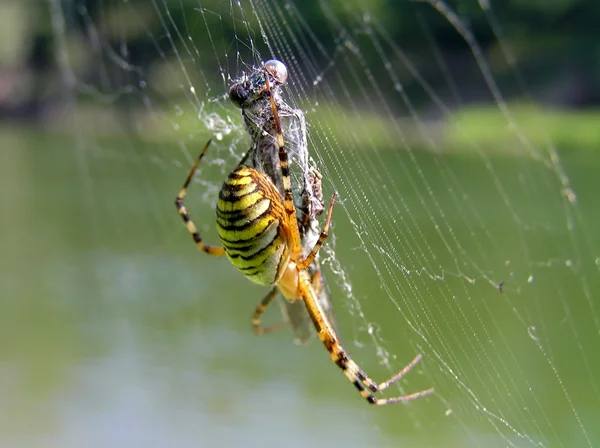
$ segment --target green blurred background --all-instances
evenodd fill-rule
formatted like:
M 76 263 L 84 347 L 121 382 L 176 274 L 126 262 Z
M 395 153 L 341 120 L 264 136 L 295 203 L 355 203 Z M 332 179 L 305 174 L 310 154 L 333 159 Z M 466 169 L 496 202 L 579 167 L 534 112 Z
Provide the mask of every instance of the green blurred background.
M 600 32 L 596 25 L 600 5 L 590 1 L 498 2 L 455 1 L 447 3 L 477 39 L 501 98 L 493 96 L 470 47 L 445 16 L 428 4 L 417 2 L 266 2 L 179 1 L 53 0 L 41 3 L 9 1 L 0 5 L 0 161 L 2 209 L 0 328 L 0 447 L 201 446 L 396 446 L 413 447 L 594 446 L 600 444 L 599 277 L 600 254 L 599 169 Z M 318 343 L 296 348 L 288 332 L 257 338 L 250 332 L 250 313 L 265 291 L 241 278 L 224 260 L 210 260 L 194 248 L 172 204 L 193 157 L 209 137 L 224 132 L 188 206 L 203 232 L 214 241 L 212 196 L 247 144 L 239 115 L 222 94 L 244 67 L 278 56 L 291 67 L 289 100 L 307 112 L 313 153 L 324 176 L 326 192 L 339 191 L 341 202 L 334 214 L 335 253 L 345 273 L 341 277 L 331 259 L 325 263 L 341 335 L 349 351 L 375 379 L 383 380 L 421 351 L 425 359 L 401 386 L 403 394 L 434 386 L 437 394 L 408 404 L 374 410 L 361 401 Z

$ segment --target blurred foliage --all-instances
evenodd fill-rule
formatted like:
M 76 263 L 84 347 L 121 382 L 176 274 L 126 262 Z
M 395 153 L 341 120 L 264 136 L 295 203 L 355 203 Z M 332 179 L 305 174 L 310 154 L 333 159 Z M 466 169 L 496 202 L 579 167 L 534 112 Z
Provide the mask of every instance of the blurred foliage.
M 68 52 L 68 65 L 74 76 L 85 85 L 105 87 L 108 94 L 138 83 L 173 57 L 168 36 L 172 36 L 181 53 L 185 55 L 188 39 L 201 49 L 210 41 L 210 48 L 231 48 L 236 51 L 245 51 L 231 44 L 238 38 L 243 42 L 248 29 L 258 31 L 252 2 L 243 2 L 245 9 L 232 12 L 229 2 L 218 0 L 190 0 L 166 1 L 160 4 L 144 0 L 48 0 L 48 2 L 8 2 L 1 5 L 0 86 L 0 116 L 35 118 L 65 97 L 60 84 L 69 81 L 56 75 L 64 61 L 56 51 L 63 43 Z M 528 87 L 524 92 L 533 94 L 537 102 L 579 107 L 597 103 L 600 98 L 600 31 L 596 25 L 600 12 L 600 3 L 587 0 L 511 0 L 491 2 L 487 0 L 455 0 L 447 2 L 477 39 L 505 96 L 523 97 L 505 51 L 509 50 Z M 303 18 L 325 51 L 313 51 L 318 65 L 327 66 L 326 54 L 332 54 L 346 37 L 359 42 L 364 36 L 361 30 L 368 21 L 376 32 L 383 32 L 408 55 L 424 78 L 436 89 L 444 89 L 447 80 L 438 60 L 432 57 L 433 51 L 440 53 L 466 92 L 465 102 L 490 102 L 489 94 L 483 95 L 473 79 L 462 73 L 477 72 L 471 50 L 445 17 L 427 2 L 384 0 L 365 2 L 361 0 L 335 0 L 315 2 L 285 2 L 288 7 L 283 9 Z M 221 56 L 210 50 L 198 55 L 195 63 L 201 64 L 204 72 L 216 79 L 221 75 L 215 69 Z M 376 52 L 364 51 L 364 58 L 378 58 L 372 65 L 375 77 L 385 69 Z M 417 85 L 415 80 L 407 80 L 404 87 L 409 90 Z M 281 8 L 280 4 L 261 3 L 262 8 Z M 131 69 L 119 69 L 119 59 L 125 60 Z M 267 57 L 266 48 L 257 48 Z M 242 21 L 250 23 L 247 28 L 241 25 Z

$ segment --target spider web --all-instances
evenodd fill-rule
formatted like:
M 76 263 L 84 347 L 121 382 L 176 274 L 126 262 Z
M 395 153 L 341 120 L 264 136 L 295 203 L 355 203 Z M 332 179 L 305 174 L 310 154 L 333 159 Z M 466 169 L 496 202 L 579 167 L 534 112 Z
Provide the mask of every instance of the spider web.
M 261 446 L 324 444 L 412 446 L 594 446 L 600 439 L 596 424 L 600 410 L 598 351 L 600 324 L 596 307 L 600 253 L 592 221 L 595 190 L 589 182 L 591 168 L 560 150 L 539 113 L 534 124 L 521 113 L 535 107 L 504 26 L 489 2 L 411 2 L 404 8 L 418 33 L 413 46 L 394 40 L 385 2 L 322 2 L 310 12 L 294 1 L 50 1 L 51 32 L 61 94 L 52 126 L 68 135 L 81 225 L 87 228 L 82 266 L 59 272 L 78 293 L 95 298 L 96 316 L 85 315 L 85 334 L 102 346 L 99 354 L 80 362 L 78 380 L 60 406 L 62 418 L 54 433 L 57 447 L 78 440 L 157 446 L 174 440 L 183 447 L 207 439 L 223 446 L 261 440 Z M 317 341 L 305 349 L 293 346 L 287 333 L 251 338 L 248 317 L 265 290 L 250 285 L 229 265 L 197 253 L 171 204 L 197 154 L 210 137 L 215 140 L 189 193 L 188 209 L 208 242 L 216 242 L 212 207 L 222 182 L 250 144 L 239 112 L 226 96 L 232 80 L 273 57 L 286 63 L 290 76 L 282 94 L 288 104 L 306 113 L 309 153 L 323 176 L 324 198 L 338 192 L 332 235 L 320 253 L 341 337 L 351 355 L 375 380 L 385 380 L 421 352 L 425 358 L 390 395 L 436 387 L 436 394 L 399 406 L 370 409 L 332 364 Z M 440 25 L 469 59 L 444 54 L 431 29 Z M 493 45 L 484 47 L 469 27 L 470 16 L 485 15 Z M 84 269 L 93 283 L 74 287 L 71 276 Z M 130 423 L 119 432 L 112 425 L 121 418 Z M 96 399 L 104 411 L 87 406 Z M 492 122 L 494 141 L 487 137 Z

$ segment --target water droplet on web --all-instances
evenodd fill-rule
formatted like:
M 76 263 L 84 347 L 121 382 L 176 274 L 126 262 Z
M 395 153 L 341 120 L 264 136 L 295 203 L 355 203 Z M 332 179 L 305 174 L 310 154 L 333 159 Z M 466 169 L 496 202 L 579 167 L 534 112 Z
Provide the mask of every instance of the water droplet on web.
M 215 139 L 221 141 L 223 138 L 223 134 L 221 132 L 217 132 L 216 134 L 215 132 Z
M 536 334 L 536 327 L 534 326 L 530 326 L 527 331 L 531 339 L 532 339 L 537 342 L 539 342 L 539 339 Z
M 534 282 L 534 276 L 532 275 L 530 275 L 527 280 L 528 283 L 531 284 Z

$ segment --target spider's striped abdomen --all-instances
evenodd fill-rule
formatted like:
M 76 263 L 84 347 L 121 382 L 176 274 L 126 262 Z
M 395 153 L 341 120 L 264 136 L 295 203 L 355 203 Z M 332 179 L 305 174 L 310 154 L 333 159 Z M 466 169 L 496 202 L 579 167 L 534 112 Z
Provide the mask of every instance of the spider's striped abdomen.
M 273 284 L 278 281 L 287 265 L 290 251 L 287 241 L 287 227 L 284 223 L 286 216 L 282 198 L 270 179 L 266 175 L 251 168 L 241 165 L 232 172 L 222 186 L 217 203 L 217 230 L 228 257 L 234 266 L 253 282 L 265 285 Z

